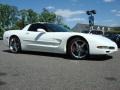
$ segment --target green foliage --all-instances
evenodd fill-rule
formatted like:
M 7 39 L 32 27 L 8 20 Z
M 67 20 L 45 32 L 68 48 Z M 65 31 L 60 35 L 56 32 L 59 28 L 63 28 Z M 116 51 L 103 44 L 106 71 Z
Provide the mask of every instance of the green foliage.
M 33 23 L 38 22 L 38 14 L 31 9 L 29 9 L 27 10 L 28 14 L 28 21 L 29 23 Z
M 20 20 L 16 22 L 16 28 L 19 29 L 23 29 L 25 25 L 25 22 L 22 20 Z
M 119 34 L 120 34 L 120 30 L 113 30 L 109 31 L 110 33 Z
M 0 37 L 3 37 L 4 30 L 0 25 Z
M 120 34 L 120 27 L 112 27 L 112 29 L 108 32 L 116 34 Z
M 8 5 L 6 4 L 0 4 L 0 37 L 2 37 L 5 30 L 6 30 L 16 27 L 16 23 L 18 19 L 18 11 L 17 7 Z
M 113 29 L 111 30 L 116 31 L 120 31 L 120 27 L 113 27 Z
M 5 29 L 12 27 L 10 26 L 14 26 L 15 22 L 16 24 L 17 18 L 17 14 L 18 12 L 17 7 L 13 6 L 6 5 L 0 4 L 0 24 L 2 27 L 3 28 L 7 28 Z
M 25 23 L 28 23 L 27 18 L 28 14 L 27 16 L 27 10 L 24 9 L 19 11 L 20 20 L 18 21 L 17 21 L 16 25 L 21 28 L 22 26 L 22 29 L 25 25 Z
M 38 18 L 39 20 L 38 15 L 38 14 L 31 9 L 26 10 L 24 9 L 19 11 L 20 18 L 16 23 L 17 26 L 21 29 L 26 25 L 32 23 L 38 22 Z
M 61 16 L 57 16 L 55 13 L 48 10 L 44 8 L 42 12 L 39 14 L 34 11 L 31 9 L 26 9 L 18 10 L 17 7 L 8 5 L 6 4 L 0 4 L 0 35 L 2 35 L 4 31 L 4 30 L 15 29 L 21 29 L 26 25 L 32 23 L 39 22 L 43 22 L 54 23 L 63 25 L 64 27 L 70 29 L 68 26 L 63 23 L 63 17 Z
M 51 23 L 55 22 L 56 18 L 56 14 L 47 10 L 48 9 L 43 9 L 43 11 L 39 16 L 39 21 L 42 22 L 47 22 Z

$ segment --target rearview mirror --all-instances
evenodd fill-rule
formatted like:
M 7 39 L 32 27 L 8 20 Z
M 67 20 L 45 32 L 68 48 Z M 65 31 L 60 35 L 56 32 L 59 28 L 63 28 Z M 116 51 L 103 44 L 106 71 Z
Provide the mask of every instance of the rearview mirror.
M 37 32 L 47 32 L 43 29 L 39 28 L 38 30 L 37 28 Z

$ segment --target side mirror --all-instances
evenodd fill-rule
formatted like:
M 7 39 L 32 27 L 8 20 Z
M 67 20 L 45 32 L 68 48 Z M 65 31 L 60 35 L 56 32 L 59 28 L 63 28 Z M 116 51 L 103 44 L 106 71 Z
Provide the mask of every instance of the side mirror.
M 39 28 L 38 30 L 37 28 L 37 32 L 47 32 L 43 29 Z

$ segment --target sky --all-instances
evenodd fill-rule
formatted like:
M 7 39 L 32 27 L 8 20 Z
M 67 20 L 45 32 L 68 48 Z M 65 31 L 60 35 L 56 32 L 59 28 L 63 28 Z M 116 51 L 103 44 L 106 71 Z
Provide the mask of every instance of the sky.
M 43 8 L 47 8 L 48 10 L 52 11 L 58 15 L 62 16 L 64 19 L 64 23 L 71 27 L 71 28 L 75 26 L 78 23 L 88 24 L 88 15 L 86 13 L 87 10 L 96 10 L 97 14 L 93 16 L 95 16 L 95 23 L 96 25 L 113 26 L 120 26 L 120 0 L 0 0 L 0 3 L 4 4 L 8 4 L 13 6 L 17 6 L 19 10 L 24 9 L 32 9 L 38 13 L 41 13 Z

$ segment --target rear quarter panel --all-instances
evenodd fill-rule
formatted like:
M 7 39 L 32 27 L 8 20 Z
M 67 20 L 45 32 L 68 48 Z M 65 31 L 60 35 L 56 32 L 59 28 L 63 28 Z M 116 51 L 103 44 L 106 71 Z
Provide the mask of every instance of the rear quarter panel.
M 9 46 L 9 41 L 10 37 L 14 35 L 18 37 L 20 40 L 22 44 L 22 37 L 25 31 L 21 30 L 8 30 L 10 31 L 6 31 L 3 36 L 3 40 L 5 44 L 5 45 Z

